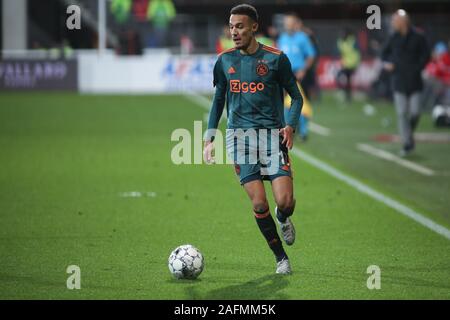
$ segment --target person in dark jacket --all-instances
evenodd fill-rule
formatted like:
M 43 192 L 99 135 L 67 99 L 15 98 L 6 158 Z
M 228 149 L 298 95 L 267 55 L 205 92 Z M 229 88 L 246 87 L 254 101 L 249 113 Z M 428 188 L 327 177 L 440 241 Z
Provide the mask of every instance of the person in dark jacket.
M 413 133 L 418 123 L 420 115 L 421 92 L 423 86 L 421 73 L 429 60 L 430 56 L 430 51 L 428 47 L 427 42 L 423 34 L 411 26 L 409 15 L 404 10 L 400 9 L 393 14 L 391 24 L 394 32 L 389 39 L 382 52 L 382 59 L 386 70 L 392 73 L 392 82 L 394 94 L 394 99 L 398 120 L 399 131 L 403 147 L 401 151 L 402 156 L 408 155 L 415 147 Z

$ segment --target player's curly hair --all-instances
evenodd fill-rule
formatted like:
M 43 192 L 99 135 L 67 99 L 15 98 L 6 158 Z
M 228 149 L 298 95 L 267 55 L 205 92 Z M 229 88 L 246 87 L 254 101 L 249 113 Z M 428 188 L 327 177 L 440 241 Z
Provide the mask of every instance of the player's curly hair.
M 246 15 L 251 18 L 254 22 L 258 22 L 259 17 L 257 12 L 256 8 L 250 5 L 246 4 L 241 4 L 234 7 L 230 10 L 230 15 Z

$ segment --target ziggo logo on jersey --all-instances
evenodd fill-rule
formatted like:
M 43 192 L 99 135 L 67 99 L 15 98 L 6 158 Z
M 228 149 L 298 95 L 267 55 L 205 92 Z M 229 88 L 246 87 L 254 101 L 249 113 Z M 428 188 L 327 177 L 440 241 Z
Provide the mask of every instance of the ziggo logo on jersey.
M 258 91 L 263 91 L 265 87 L 263 82 L 258 82 L 260 83 L 250 82 L 251 83 L 246 82 L 242 82 L 242 84 L 240 80 L 230 80 L 230 92 L 237 93 L 241 93 L 239 92 L 245 93 L 249 92 L 251 93 L 255 93 Z

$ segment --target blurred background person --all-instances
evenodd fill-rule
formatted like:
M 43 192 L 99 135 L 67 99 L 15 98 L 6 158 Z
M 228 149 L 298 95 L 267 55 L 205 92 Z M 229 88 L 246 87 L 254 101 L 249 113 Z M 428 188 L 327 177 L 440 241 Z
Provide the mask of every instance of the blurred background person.
M 438 104 L 450 104 L 447 98 L 449 94 L 448 93 L 450 86 L 450 56 L 446 43 L 441 41 L 436 44 L 432 53 L 432 58 L 425 68 L 424 79 L 423 106 L 425 110 L 429 110 Z
M 284 26 L 284 30 L 280 35 L 277 45 L 288 57 L 291 63 L 293 72 L 295 75 L 302 88 L 306 79 L 306 86 L 308 86 L 308 81 L 305 77 L 308 71 L 313 65 L 316 54 L 312 43 L 308 35 L 301 30 L 301 21 L 295 13 L 288 13 L 284 18 L 283 22 Z M 308 123 L 312 113 L 306 114 L 302 109 L 302 113 L 300 117 L 298 133 L 302 141 L 306 141 L 308 136 Z M 302 90 L 302 94 L 305 98 L 309 98 L 308 93 Z
M 303 84 L 302 82 L 307 72 L 311 67 L 314 61 L 315 55 L 314 47 L 310 40 L 308 35 L 301 30 L 299 17 L 294 13 L 290 13 L 285 16 L 283 21 L 284 27 L 284 32 L 281 33 L 277 43 L 278 47 L 287 55 L 292 65 L 293 72 L 303 88 Z
M 359 65 L 361 58 L 359 50 L 357 46 L 356 38 L 350 29 L 345 29 L 342 37 L 337 39 L 337 47 L 339 52 L 341 65 L 342 67 L 338 74 L 337 82 L 340 88 L 344 89 L 347 102 L 351 102 L 352 98 L 352 83 L 351 79 L 353 74 Z
M 275 46 L 275 42 L 273 38 L 271 37 L 270 36 L 269 32 L 266 32 L 262 31 L 262 27 L 261 29 L 259 29 L 257 34 L 256 35 L 256 39 L 258 42 L 268 46 L 274 47 Z
M 129 18 L 131 10 L 132 4 L 132 0 L 112 0 L 110 5 L 110 9 L 113 16 L 118 23 L 121 24 L 125 23 Z
M 216 42 L 216 53 L 218 54 L 226 50 L 234 47 L 234 44 L 231 38 L 231 36 L 230 29 L 228 25 L 224 25 L 222 29 L 222 33 L 219 37 Z
M 194 51 L 194 44 L 190 36 L 185 34 L 182 34 L 180 37 L 180 53 L 183 55 L 189 55 L 193 53 Z
M 170 22 L 175 18 L 176 14 L 176 10 L 171 0 L 151 0 L 148 5 L 147 14 L 148 19 L 152 22 L 153 30 L 153 46 L 157 47 L 166 46 L 166 39 L 169 27 Z
M 320 96 L 320 90 L 318 86 L 317 87 L 316 74 L 317 65 L 319 58 L 320 52 L 317 38 L 312 29 L 306 26 L 305 25 L 302 19 L 298 18 L 298 31 L 303 32 L 307 35 L 314 49 L 314 53 L 313 61 L 310 67 L 306 72 L 305 76 L 302 83 L 303 90 L 308 99 L 312 99 Z
M 141 55 L 143 51 L 141 40 L 137 31 L 130 28 L 123 28 L 119 35 L 119 40 L 120 44 L 117 50 L 118 54 L 125 55 Z
M 278 39 L 280 33 L 278 29 L 278 28 L 274 27 L 276 26 L 271 25 L 267 27 L 267 33 L 269 37 L 273 40 L 275 47 L 276 45 L 276 39 Z
M 413 134 L 418 123 L 420 115 L 421 93 L 423 86 L 422 78 L 421 74 L 430 58 L 430 54 L 426 40 L 424 35 L 411 26 L 409 15 L 404 10 L 400 9 L 393 14 L 391 21 L 391 25 L 394 32 L 390 37 L 382 52 L 382 59 L 386 70 L 392 73 L 393 79 L 394 101 L 397 113 L 399 130 L 401 141 L 403 146 L 400 152 L 401 156 L 406 156 L 415 149 L 415 143 Z

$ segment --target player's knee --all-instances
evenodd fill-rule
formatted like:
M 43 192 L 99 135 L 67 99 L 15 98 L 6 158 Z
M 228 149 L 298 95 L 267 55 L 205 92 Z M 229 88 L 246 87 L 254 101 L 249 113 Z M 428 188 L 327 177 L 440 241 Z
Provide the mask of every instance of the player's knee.
M 279 201 L 277 203 L 278 210 L 282 212 L 285 216 L 291 216 L 295 208 L 295 204 L 296 202 L 294 198 L 292 197 L 284 197 Z
M 262 214 L 266 213 L 269 209 L 269 207 L 267 201 L 258 201 L 253 204 L 253 209 L 256 214 Z
M 396 108 L 396 110 L 397 116 L 402 117 L 406 117 L 407 115 L 407 109 L 405 108 Z

